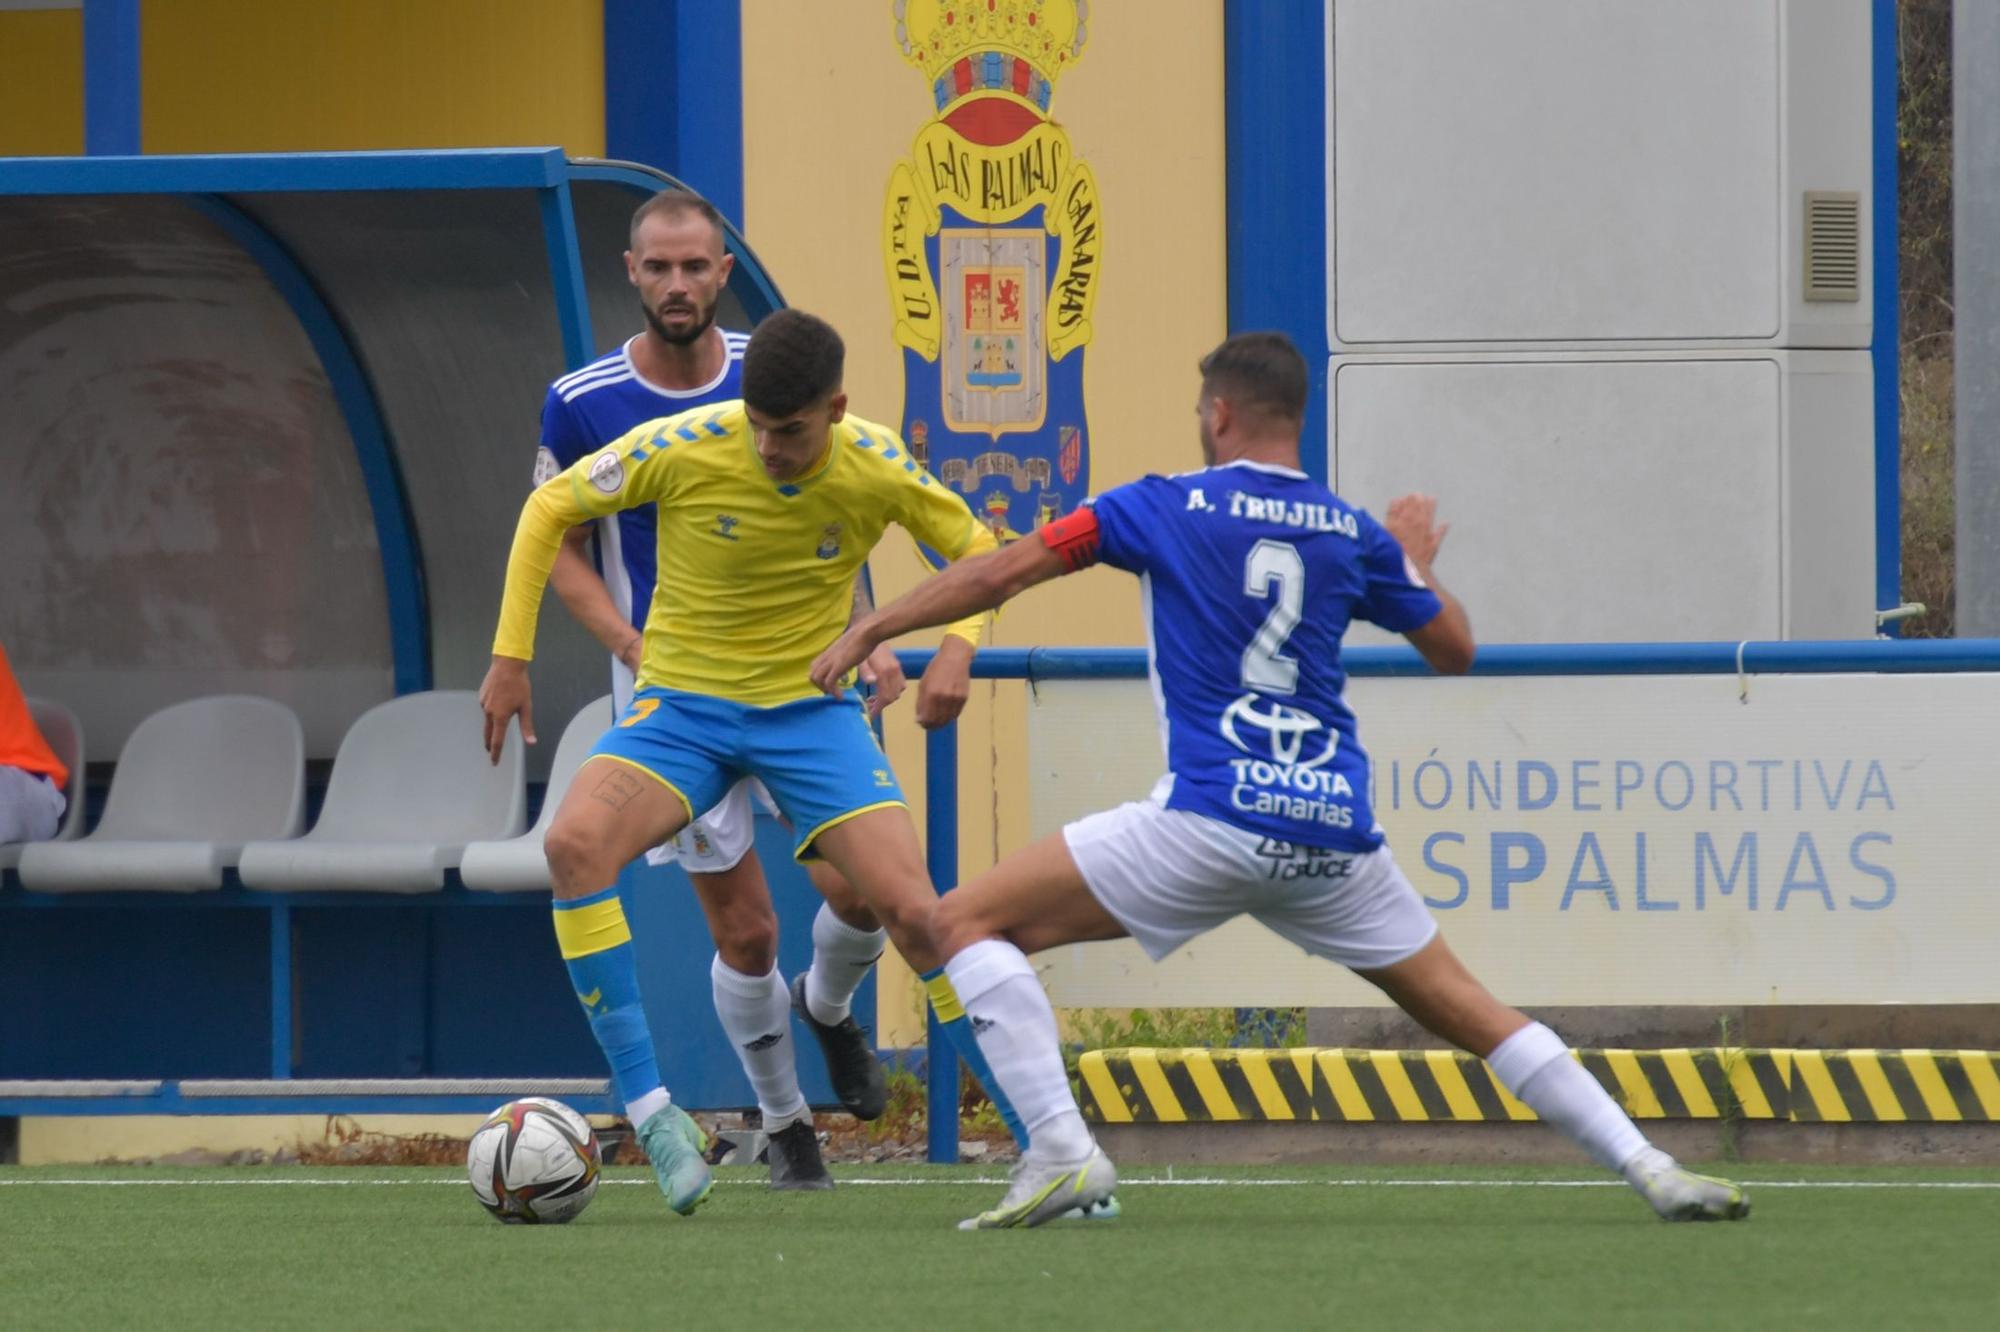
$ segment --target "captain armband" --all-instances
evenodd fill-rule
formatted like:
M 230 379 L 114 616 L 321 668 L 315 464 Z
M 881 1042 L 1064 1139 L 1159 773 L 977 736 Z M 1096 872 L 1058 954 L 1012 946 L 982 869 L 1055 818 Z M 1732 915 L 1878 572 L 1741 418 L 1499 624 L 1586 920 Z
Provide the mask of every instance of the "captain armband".
M 1066 573 L 1075 573 L 1098 562 L 1101 531 L 1097 517 L 1092 507 L 1084 506 L 1041 527 L 1037 532 L 1046 547 L 1062 559 Z

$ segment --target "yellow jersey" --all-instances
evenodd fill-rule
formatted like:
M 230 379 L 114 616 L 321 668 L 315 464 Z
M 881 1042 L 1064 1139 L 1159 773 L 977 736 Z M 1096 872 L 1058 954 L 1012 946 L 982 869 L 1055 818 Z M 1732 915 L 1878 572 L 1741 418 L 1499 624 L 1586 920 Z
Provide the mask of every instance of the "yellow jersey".
M 530 660 L 541 598 L 565 530 L 588 520 L 651 502 L 658 507 L 658 571 L 644 635 L 639 684 L 695 692 L 755 706 L 775 706 L 817 694 L 806 673 L 811 661 L 843 632 L 851 617 L 854 576 L 892 521 L 949 560 L 993 549 L 997 543 L 961 498 L 918 466 L 895 431 L 849 415 L 832 427 L 829 450 L 810 473 L 789 482 L 776 481 L 763 469 L 742 403 L 718 403 L 641 425 L 537 488 L 524 507 L 509 560 L 495 654 Z M 946 630 L 976 644 L 984 617 L 973 617 Z

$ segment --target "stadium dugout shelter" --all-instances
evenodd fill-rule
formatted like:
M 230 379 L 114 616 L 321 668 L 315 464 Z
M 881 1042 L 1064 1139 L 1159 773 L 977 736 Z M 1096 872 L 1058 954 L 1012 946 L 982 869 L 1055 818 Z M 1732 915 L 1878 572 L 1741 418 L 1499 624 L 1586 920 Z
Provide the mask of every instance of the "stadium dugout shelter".
M 146 719 L 193 698 L 256 694 L 290 707 L 302 733 L 309 807 L 319 802 L 335 752 L 362 714 L 401 695 L 474 688 L 486 666 L 505 553 L 530 479 L 545 388 L 642 327 L 621 258 L 635 205 L 675 180 L 645 166 L 528 149 L 0 160 L 0 567 L 8 650 L 31 697 L 61 701 L 78 716 L 99 804 L 103 769 Z M 600 1058 L 562 978 L 539 893 L 469 891 L 450 873 L 435 892 L 250 892 L 232 872 L 214 891 L 29 891 L 11 870 L 0 885 L 0 1115 L 191 1112 L 482 1111 L 520 1090 L 562 1095 L 585 1110 L 609 1109 Z M 542 781 L 564 724 L 608 689 L 604 652 L 560 612 L 545 616 L 535 687 L 541 743 L 524 761 L 527 785 Z M 706 1013 L 708 943 L 688 893 L 645 893 L 634 925 L 701 964 L 648 963 L 652 1002 Z M 752 1104 L 715 1024 L 686 1023 L 685 1048 L 664 1049 L 694 1105 Z M 743 330 L 783 303 L 772 279 L 732 227 L 733 269 L 717 322 Z M 779 888 L 810 892 L 778 839 L 766 852 Z M 809 949 L 810 909 L 792 908 L 784 956 Z

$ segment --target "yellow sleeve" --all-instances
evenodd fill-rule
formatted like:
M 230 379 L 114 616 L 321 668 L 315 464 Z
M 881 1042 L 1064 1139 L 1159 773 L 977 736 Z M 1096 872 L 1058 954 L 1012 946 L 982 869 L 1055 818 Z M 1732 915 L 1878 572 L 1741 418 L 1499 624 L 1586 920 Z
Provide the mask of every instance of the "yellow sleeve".
M 992 532 L 976 519 L 962 498 L 920 469 L 915 471 L 898 471 L 899 501 L 898 522 L 922 543 L 953 562 L 998 548 Z M 959 637 L 976 648 L 990 613 L 981 612 L 944 627 L 944 635 Z
M 565 532 L 572 526 L 625 509 L 657 501 L 666 491 L 671 477 L 672 437 L 668 432 L 680 418 L 643 424 L 605 447 L 590 454 L 531 493 L 522 510 L 507 565 L 499 623 L 492 651 L 496 654 L 531 661 L 541 600 Z

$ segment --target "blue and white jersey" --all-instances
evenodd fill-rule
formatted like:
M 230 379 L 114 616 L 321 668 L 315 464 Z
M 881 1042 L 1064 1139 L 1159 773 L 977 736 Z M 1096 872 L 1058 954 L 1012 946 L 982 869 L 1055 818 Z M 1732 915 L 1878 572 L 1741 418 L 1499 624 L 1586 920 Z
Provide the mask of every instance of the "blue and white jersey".
M 689 390 L 670 390 L 654 385 L 638 374 L 630 357 L 630 342 L 555 382 L 549 387 L 542 413 L 541 445 L 533 472 L 537 486 L 566 470 L 581 458 L 624 435 L 642 423 L 712 403 L 740 398 L 741 362 L 750 334 L 722 329 L 726 353 L 722 371 L 708 384 Z M 643 630 L 654 589 L 657 553 L 655 509 L 647 505 L 623 511 L 599 525 L 599 568 L 615 604 L 637 630 Z
M 1149 663 L 1168 768 L 1152 798 L 1169 808 L 1192 811 L 1281 842 L 1353 852 L 1373 851 L 1384 840 L 1369 803 L 1369 765 L 1344 698 L 1341 637 L 1357 617 L 1399 633 L 1423 627 L 1443 609 L 1394 539 L 1377 521 L 1299 471 L 1240 461 L 1176 477 L 1149 476 L 1091 499 L 1100 530 L 1099 559 L 1140 576 L 1149 638 Z

